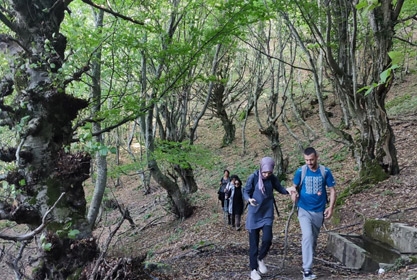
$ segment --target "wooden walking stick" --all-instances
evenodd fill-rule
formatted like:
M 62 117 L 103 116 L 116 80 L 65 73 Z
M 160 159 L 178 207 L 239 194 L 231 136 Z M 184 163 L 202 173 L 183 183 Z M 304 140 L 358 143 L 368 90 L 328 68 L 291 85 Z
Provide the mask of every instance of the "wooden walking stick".
M 285 229 L 284 246 L 284 252 L 282 264 L 282 270 L 285 266 L 285 262 L 287 253 L 288 241 L 288 232 L 290 224 L 290 222 L 294 213 L 295 213 L 296 205 L 296 204 L 297 203 L 293 202 L 292 208 L 286 223 Z

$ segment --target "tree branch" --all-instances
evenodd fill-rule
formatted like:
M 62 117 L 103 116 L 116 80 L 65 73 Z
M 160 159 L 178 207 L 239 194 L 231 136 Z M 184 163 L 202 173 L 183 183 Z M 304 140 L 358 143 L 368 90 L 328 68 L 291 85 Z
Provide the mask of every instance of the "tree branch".
M 79 70 L 74 73 L 73 74 L 71 78 L 65 80 L 64 82 L 64 86 L 68 85 L 70 83 L 73 81 L 78 81 L 80 80 L 82 75 L 86 72 L 90 70 L 90 66 L 86 65 L 87 66 L 84 66 Z
M 40 233 L 46 226 L 48 224 L 47 217 L 56 206 L 65 194 L 65 192 L 63 192 L 51 208 L 47 211 L 45 213 L 42 219 L 42 224 L 32 231 L 25 234 L 19 236 L 13 235 L 6 235 L 0 234 L 0 239 L 16 241 L 21 241 L 30 240 L 36 235 Z
M 0 14 L 0 21 L 4 23 L 11 31 L 16 32 L 16 27 L 1 11 Z
M 276 60 L 295 69 L 304 70 L 304 71 L 313 72 L 313 70 L 308 68 L 303 67 L 294 65 L 295 64 L 286 61 L 274 56 L 270 55 L 264 51 L 253 45 L 253 44 L 241 37 L 237 36 L 238 39 L 243 42 L 249 46 L 253 49 L 257 51 L 267 57 L 271 59 Z
M 399 20 L 396 21 L 400 23 L 407 21 L 411 19 L 413 20 L 417 20 L 417 14 L 414 14 L 405 18 L 403 18 Z
M 81 1 L 93 7 L 103 11 L 107 13 L 111 14 L 116 17 L 129 21 L 136 24 L 143 25 L 144 25 L 144 22 L 140 22 L 135 20 L 131 18 L 116 12 L 110 9 L 108 9 L 100 5 L 96 4 L 89 0 L 83 0 Z
M 417 45 L 417 44 L 416 44 L 405 39 L 401 38 L 397 36 L 393 36 L 393 38 L 394 38 L 401 41 L 406 43 L 410 45 L 411 46 L 416 47 Z

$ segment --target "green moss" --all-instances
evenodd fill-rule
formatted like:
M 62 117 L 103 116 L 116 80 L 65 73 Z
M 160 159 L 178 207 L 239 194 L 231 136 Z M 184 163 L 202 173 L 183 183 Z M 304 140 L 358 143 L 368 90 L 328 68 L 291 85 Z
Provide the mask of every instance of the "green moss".
M 382 181 L 386 180 L 389 176 L 383 169 L 376 161 L 370 161 L 372 162 L 367 162 L 364 167 L 360 171 L 360 176 L 359 183 L 362 184 L 375 184 Z
M 410 256 L 409 259 L 410 259 L 410 263 L 413 264 L 417 264 L 417 256 Z
M 374 187 L 374 185 L 367 185 L 369 184 L 363 185 L 361 184 L 360 180 L 356 180 L 358 181 L 355 181 L 347 187 L 340 193 L 338 194 L 336 202 L 336 206 L 338 206 L 343 205 L 347 197 L 351 196 L 351 195 L 360 193 L 368 189 L 370 189 Z
M 393 246 L 394 242 L 391 237 L 391 224 L 389 221 L 383 220 L 367 219 L 364 224 L 363 229 L 364 235 L 371 238 L 371 239 L 375 239 L 383 243 Z
M 353 194 L 357 194 L 369 189 L 371 189 L 379 182 L 386 180 L 389 176 L 376 161 L 367 162 L 360 172 L 360 177 L 352 183 L 339 194 L 336 201 L 336 205 L 343 205 L 346 198 Z

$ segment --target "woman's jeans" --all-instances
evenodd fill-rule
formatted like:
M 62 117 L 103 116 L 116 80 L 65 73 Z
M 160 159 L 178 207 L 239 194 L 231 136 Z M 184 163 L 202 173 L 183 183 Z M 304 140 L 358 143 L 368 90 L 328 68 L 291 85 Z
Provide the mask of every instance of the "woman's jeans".
M 250 230 L 249 235 L 249 250 L 250 266 L 251 270 L 258 268 L 258 259 L 261 260 L 266 256 L 272 244 L 272 237 L 273 239 L 272 230 L 272 226 L 263 226 L 262 228 L 254 229 Z M 262 229 L 262 241 L 261 246 L 259 251 L 258 249 L 259 245 L 260 233 Z

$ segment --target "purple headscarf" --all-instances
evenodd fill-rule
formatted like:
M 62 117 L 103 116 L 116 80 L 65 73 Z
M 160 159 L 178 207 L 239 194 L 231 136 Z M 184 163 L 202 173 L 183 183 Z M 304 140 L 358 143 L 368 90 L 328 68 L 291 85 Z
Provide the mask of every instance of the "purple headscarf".
M 263 157 L 260 162 L 260 166 L 258 180 L 258 187 L 264 195 L 265 191 L 264 185 L 263 183 L 263 179 L 266 179 L 262 176 L 262 172 L 273 172 L 275 164 L 274 160 L 270 157 Z

